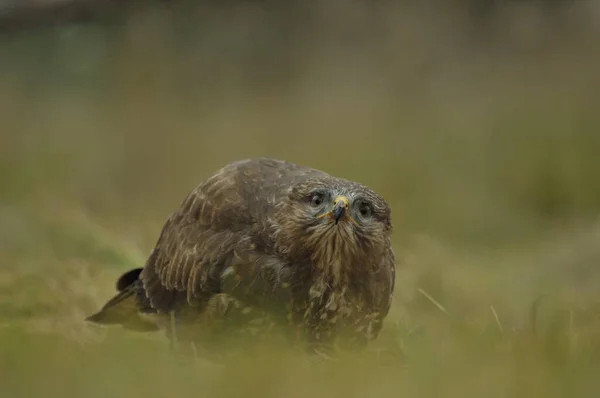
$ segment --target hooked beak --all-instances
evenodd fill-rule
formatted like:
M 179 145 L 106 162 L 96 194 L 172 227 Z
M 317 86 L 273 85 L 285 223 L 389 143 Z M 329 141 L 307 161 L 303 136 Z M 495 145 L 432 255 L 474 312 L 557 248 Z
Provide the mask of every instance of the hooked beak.
M 335 221 L 335 224 L 337 224 L 340 219 L 345 215 L 346 211 L 345 207 L 344 207 L 340 205 L 336 205 L 332 211 L 332 216 Z
M 349 200 L 344 196 L 338 196 L 333 203 L 333 208 L 330 214 L 335 221 L 336 225 L 339 221 L 339 220 L 346 216 L 347 211 L 349 207 Z
M 333 202 L 333 208 L 328 212 L 317 216 L 317 218 L 329 217 L 333 219 L 336 225 L 337 225 L 340 220 L 347 219 L 354 224 L 359 225 L 356 221 L 348 212 L 350 206 L 350 202 L 346 196 L 337 196 Z

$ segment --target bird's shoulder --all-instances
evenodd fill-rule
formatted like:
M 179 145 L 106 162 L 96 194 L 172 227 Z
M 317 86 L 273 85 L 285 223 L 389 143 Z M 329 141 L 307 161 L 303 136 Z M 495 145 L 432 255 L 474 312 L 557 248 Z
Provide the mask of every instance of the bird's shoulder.
M 264 220 L 270 216 L 280 202 L 286 198 L 291 187 L 300 182 L 315 177 L 323 177 L 328 175 L 318 170 L 281 160 L 268 158 L 253 158 L 230 163 L 220 169 L 196 187 L 183 201 L 176 217 L 189 218 L 201 226 L 209 226 L 214 230 L 242 228 Z

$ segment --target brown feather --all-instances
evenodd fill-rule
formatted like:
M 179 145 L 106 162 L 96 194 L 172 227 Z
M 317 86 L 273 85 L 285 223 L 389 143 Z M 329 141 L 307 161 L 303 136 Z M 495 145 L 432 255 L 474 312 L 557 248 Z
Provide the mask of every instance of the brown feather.
M 138 307 L 165 315 L 175 311 L 180 319 L 191 319 L 195 322 L 212 322 L 216 319 L 222 324 L 235 317 L 238 310 L 247 315 L 249 306 L 271 315 L 303 331 L 309 342 L 325 342 L 347 329 L 354 340 L 367 341 L 376 338 L 389 309 L 394 288 L 395 260 L 390 244 L 391 221 L 389 207 L 383 198 L 370 189 L 356 182 L 334 177 L 321 171 L 274 159 L 258 158 L 231 163 L 214 173 L 190 193 L 163 226 L 155 247 L 139 275 L 138 294 Z M 327 217 L 317 219 L 309 205 L 309 196 L 316 188 L 349 196 L 351 202 L 369 201 L 373 217 L 361 221 L 360 215 L 353 213 L 354 225 L 341 223 L 337 230 L 330 225 Z M 209 306 L 212 297 L 221 297 L 213 303 L 228 303 Z

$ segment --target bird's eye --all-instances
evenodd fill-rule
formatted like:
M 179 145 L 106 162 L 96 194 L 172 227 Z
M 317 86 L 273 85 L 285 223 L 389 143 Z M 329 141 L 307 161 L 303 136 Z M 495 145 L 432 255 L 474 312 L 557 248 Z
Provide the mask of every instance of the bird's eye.
M 316 207 L 320 206 L 323 202 L 323 194 L 320 192 L 315 192 L 311 194 L 310 199 L 311 206 Z
M 364 202 L 360 204 L 359 209 L 360 215 L 364 218 L 368 218 L 370 217 L 372 213 L 372 209 L 370 205 L 367 203 Z

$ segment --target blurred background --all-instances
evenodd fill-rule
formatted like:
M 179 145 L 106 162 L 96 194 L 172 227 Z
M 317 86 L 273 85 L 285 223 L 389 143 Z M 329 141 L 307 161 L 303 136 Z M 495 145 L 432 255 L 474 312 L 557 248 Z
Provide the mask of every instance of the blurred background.
M 3 396 L 169 396 L 173 394 L 220 396 L 359 396 L 408 394 L 412 396 L 596 396 L 600 386 L 594 373 L 600 358 L 600 50 L 600 1 L 591 0 L 318 1 L 199 1 L 1 0 L 0 5 L 0 391 Z M 143 264 L 168 216 L 197 184 L 228 162 L 256 156 L 274 157 L 322 169 L 335 175 L 365 183 L 382 194 L 393 208 L 394 243 L 399 265 L 394 306 L 377 345 L 377 353 L 393 351 L 391 364 L 381 365 L 368 354 L 316 369 L 280 352 L 241 360 L 225 370 L 175 366 L 168 361 L 164 340 L 119 331 L 92 329 L 82 321 L 114 293 L 114 279 L 126 269 Z M 536 316 L 532 316 L 534 300 L 544 297 Z

